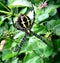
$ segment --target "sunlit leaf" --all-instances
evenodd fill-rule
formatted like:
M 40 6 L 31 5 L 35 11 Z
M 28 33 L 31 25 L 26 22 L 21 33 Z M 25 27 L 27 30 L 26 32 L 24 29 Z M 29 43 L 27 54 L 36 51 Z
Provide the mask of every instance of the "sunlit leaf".
M 9 7 L 13 6 L 14 7 L 31 7 L 31 3 L 26 0 L 14 0 L 9 6 Z
M 15 56 L 16 54 L 17 53 L 12 54 L 12 53 L 9 49 L 5 49 L 3 52 L 2 56 L 2 60 L 6 60 Z
M 39 21 L 42 21 L 48 18 L 49 16 L 49 14 L 47 13 L 40 15 L 38 18 Z
M 31 53 L 26 55 L 24 59 L 23 63 L 43 63 L 43 59 L 39 56 L 38 56 L 33 52 Z

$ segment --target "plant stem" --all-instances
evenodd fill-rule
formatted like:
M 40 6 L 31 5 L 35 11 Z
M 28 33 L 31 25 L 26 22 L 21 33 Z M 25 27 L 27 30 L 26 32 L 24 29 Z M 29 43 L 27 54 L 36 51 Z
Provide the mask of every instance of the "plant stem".
M 12 12 L 8 12 L 6 11 L 0 10 L 0 13 L 3 13 L 8 15 L 12 15 Z M 14 14 L 14 16 L 17 16 L 17 14 Z
M 6 9 L 8 10 L 6 11 L 10 11 L 4 4 L 0 2 L 1 5 Z
M 11 13 L 1 10 L 0 11 L 2 13 L 7 14 L 11 14 Z

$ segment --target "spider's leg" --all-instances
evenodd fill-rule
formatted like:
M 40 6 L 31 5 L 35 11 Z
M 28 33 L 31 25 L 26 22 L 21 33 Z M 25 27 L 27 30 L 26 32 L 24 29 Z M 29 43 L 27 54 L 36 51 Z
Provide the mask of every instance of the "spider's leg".
M 33 13 L 33 19 L 31 25 L 31 29 L 33 25 L 35 20 L 35 14 L 34 5 L 32 3 Z
M 17 54 L 17 56 L 20 50 L 21 50 L 22 46 L 24 43 L 26 38 L 26 34 L 25 34 L 21 41 L 19 45 L 18 44 Z
M 42 40 L 42 42 L 44 42 L 46 44 L 50 47 L 53 47 L 49 44 L 48 43 L 42 36 L 38 35 L 35 33 L 31 31 L 31 35 L 32 34 L 38 38 Z

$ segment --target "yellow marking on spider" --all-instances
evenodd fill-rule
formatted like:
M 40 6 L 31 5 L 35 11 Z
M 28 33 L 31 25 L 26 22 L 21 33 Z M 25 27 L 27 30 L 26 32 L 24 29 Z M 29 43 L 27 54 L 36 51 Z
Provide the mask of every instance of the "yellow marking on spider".
M 30 35 L 30 30 L 28 30 L 27 31 Z
M 28 23 L 28 26 L 30 26 L 30 23 L 28 18 L 27 17 L 28 16 L 23 15 L 26 17 Z
M 29 20 L 27 20 L 28 22 L 28 26 L 30 26 L 30 24 Z
M 25 22 L 23 20 L 23 15 L 21 18 L 23 26 L 26 28 L 26 25 L 24 24 Z

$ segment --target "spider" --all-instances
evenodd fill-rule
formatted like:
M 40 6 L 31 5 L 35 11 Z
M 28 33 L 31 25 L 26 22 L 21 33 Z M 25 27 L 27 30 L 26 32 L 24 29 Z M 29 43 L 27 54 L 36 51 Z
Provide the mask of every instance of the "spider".
M 33 12 L 34 16 L 31 23 L 31 20 L 27 15 L 23 14 L 19 15 L 19 17 L 18 17 L 16 22 L 17 26 L 15 25 L 13 19 L 13 15 L 12 18 L 13 26 L 17 29 L 22 31 L 26 33 L 25 34 L 20 43 L 18 47 L 19 47 L 17 51 L 18 51 L 19 54 L 20 49 L 21 51 L 22 46 L 25 41 L 27 35 L 31 35 L 31 34 L 35 36 L 41 40 L 43 41 L 41 42 L 43 42 L 49 46 L 51 46 L 45 41 L 47 40 L 43 39 L 43 37 L 39 35 L 38 35 L 32 31 L 31 30 L 31 29 L 34 24 L 35 19 L 35 15 L 34 4 L 32 4 Z

